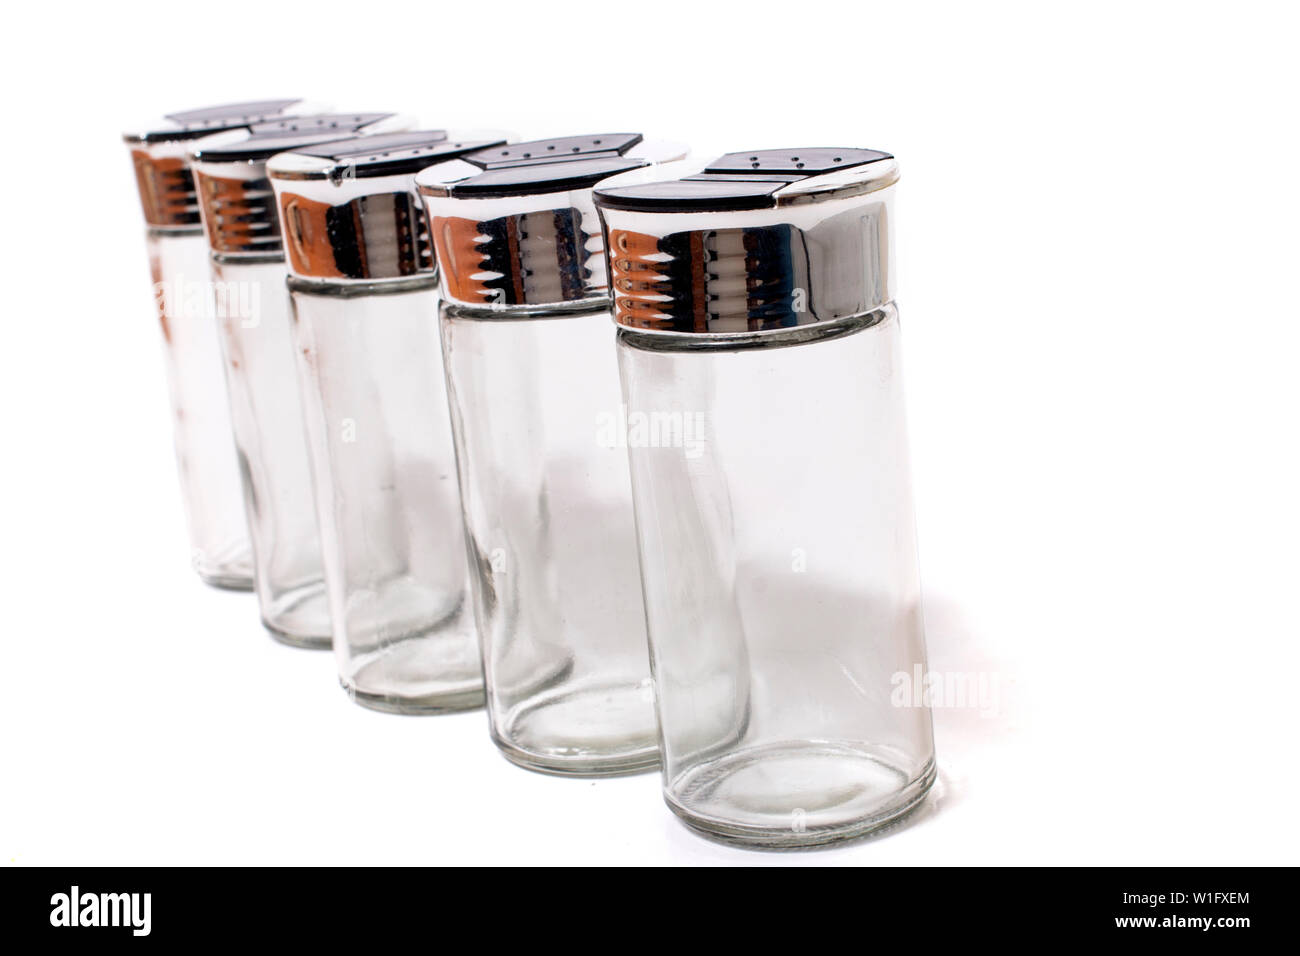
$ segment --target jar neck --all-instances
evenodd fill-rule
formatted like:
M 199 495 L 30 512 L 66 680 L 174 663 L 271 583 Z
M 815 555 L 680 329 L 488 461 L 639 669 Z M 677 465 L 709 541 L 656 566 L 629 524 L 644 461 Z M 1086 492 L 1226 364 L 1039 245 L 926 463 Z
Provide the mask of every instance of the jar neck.
M 568 302 L 539 305 L 477 306 L 444 299 L 439 307 L 444 316 L 482 321 L 529 321 L 577 318 L 600 314 L 612 316 L 612 302 L 607 298 L 601 297 Z
M 690 353 L 695 352 L 743 351 L 781 348 L 832 340 L 864 331 L 897 317 L 897 308 L 893 302 L 888 302 L 873 310 L 820 323 L 777 329 L 738 332 L 706 333 L 663 331 L 649 331 L 619 326 L 617 335 L 620 344 L 646 351 Z
M 344 281 L 303 277 L 290 274 L 287 281 L 289 291 L 296 293 L 337 298 L 365 298 L 379 296 L 436 291 L 439 277 L 435 271 L 414 276 L 374 280 Z

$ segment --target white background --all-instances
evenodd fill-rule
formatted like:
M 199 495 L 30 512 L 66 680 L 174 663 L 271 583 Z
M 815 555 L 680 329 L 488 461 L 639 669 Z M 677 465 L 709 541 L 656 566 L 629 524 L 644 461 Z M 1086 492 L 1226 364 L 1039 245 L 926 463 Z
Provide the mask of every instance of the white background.
M 3 616 L 0 620 L 0 862 L 7 864 L 282 863 L 742 863 L 759 865 L 1005 863 L 1294 863 L 1299 614 L 1300 206 L 1295 8 L 1254 4 L 1049 4 L 675 3 L 294 4 L 172 3 L 19 6 L 6 10 L 0 239 L 5 283 L 0 356 Z M 781 855 L 725 849 L 687 833 L 660 802 L 656 775 L 592 782 L 539 777 L 508 765 L 488 742 L 483 714 L 403 719 L 358 709 L 337 689 L 331 656 L 282 648 L 262 633 L 252 597 L 208 590 L 190 572 L 170 442 L 169 416 L 134 182 L 120 132 L 169 110 L 294 94 L 354 109 L 413 111 L 428 126 L 501 126 L 527 137 L 630 129 L 693 143 L 701 154 L 767 146 L 877 146 L 899 156 L 900 295 L 931 665 L 941 671 L 983 671 L 1006 679 L 999 714 L 941 710 L 936 716 L 941 778 L 932 801 L 903 828 L 841 850 Z

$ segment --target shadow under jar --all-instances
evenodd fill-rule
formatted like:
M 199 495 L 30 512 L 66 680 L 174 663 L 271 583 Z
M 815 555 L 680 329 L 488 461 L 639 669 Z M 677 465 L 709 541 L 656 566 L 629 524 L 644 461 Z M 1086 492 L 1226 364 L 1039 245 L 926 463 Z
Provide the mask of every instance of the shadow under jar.
M 432 254 L 412 179 L 421 168 L 505 140 L 504 135 L 414 131 L 333 142 L 281 155 L 270 164 L 288 255 L 298 355 L 341 685 L 357 703 L 382 711 L 412 714 L 443 712 L 481 706 L 483 699 L 482 670 L 469 595 L 469 579 L 436 314 L 438 299 Z
M 891 265 L 891 199 L 898 168 L 889 155 L 858 148 L 742 152 L 678 172 L 684 179 L 664 182 L 636 172 L 601 184 L 595 198 L 606 227 L 623 384 L 630 420 L 679 421 L 696 437 L 692 455 L 652 442 L 629 442 L 647 620 L 664 750 L 666 802 L 689 826 L 713 838 L 754 846 L 805 847 L 860 836 L 900 817 L 923 799 L 935 776 L 930 712 L 920 697 L 898 691 L 924 671 L 925 655 Z
M 647 143 L 636 133 L 547 139 L 488 150 L 425 171 L 417 178 L 437 251 L 444 292 L 441 327 L 493 740 L 508 759 L 526 768 L 555 774 L 604 775 L 639 771 L 658 765 L 659 751 L 647 654 L 627 462 L 618 431 L 621 409 L 603 250 L 590 187 L 610 175 L 683 155 L 683 147 Z
M 294 355 L 286 270 L 280 228 L 265 163 L 276 153 L 367 131 L 402 128 L 408 121 L 388 113 L 364 114 L 324 114 L 271 121 L 241 131 L 213 135 L 195 144 L 192 162 L 218 297 L 237 305 L 220 310 L 218 323 L 230 410 L 254 559 L 254 585 L 264 626 L 279 641 L 297 647 L 329 648 L 331 627 Z
M 204 582 L 217 587 L 246 590 L 253 586 L 253 563 L 236 459 L 217 328 L 217 309 L 231 304 L 214 300 L 208 242 L 203 235 L 195 186 L 186 154 L 195 141 L 222 131 L 240 130 L 297 108 L 301 101 L 287 99 L 229 104 L 172 114 L 150 130 L 125 134 L 138 184 L 147 231 L 146 239 L 163 342 L 173 419 L 173 435 L 194 568 Z

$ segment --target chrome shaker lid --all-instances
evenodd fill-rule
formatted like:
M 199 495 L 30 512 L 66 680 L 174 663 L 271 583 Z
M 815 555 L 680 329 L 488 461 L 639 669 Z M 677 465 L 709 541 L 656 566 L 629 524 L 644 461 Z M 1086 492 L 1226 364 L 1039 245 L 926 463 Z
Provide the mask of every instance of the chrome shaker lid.
M 206 137 L 193 143 L 190 155 L 203 222 L 212 250 L 223 255 L 240 256 L 280 255 L 282 249 L 280 227 L 266 165 L 270 157 L 282 152 L 333 141 L 345 137 L 407 129 L 413 124 L 409 118 L 390 113 L 341 113 L 288 117 Z
M 159 122 L 142 129 L 124 133 L 123 138 L 130 150 L 146 222 L 149 226 L 165 229 L 193 228 L 201 222 L 193 177 L 189 168 L 187 153 L 192 141 L 216 133 L 242 129 L 304 109 L 307 105 L 300 99 L 279 99 L 228 104 L 168 114 Z
M 842 148 L 805 148 L 729 153 L 704 166 L 676 163 L 675 178 L 638 171 L 610 179 L 595 189 L 595 200 L 606 230 L 616 323 L 629 328 L 664 333 L 752 333 L 818 324 L 872 311 L 893 299 L 890 204 L 899 171 L 892 155 L 874 150 Z
M 490 148 L 429 168 L 416 175 L 416 183 L 427 214 L 441 272 L 444 297 L 457 303 L 490 308 L 548 306 L 589 302 L 606 298 L 608 287 L 600 226 L 591 197 L 592 186 L 610 176 L 682 157 L 687 149 L 679 144 L 645 141 L 639 133 L 606 133 L 534 141 Z
M 427 167 L 478 150 L 507 143 L 508 135 L 500 132 L 454 132 L 430 130 L 370 135 L 308 146 L 275 156 L 266 166 L 275 192 L 290 272 L 307 279 L 371 281 L 433 272 L 434 265 L 428 232 L 414 184 L 415 174 Z

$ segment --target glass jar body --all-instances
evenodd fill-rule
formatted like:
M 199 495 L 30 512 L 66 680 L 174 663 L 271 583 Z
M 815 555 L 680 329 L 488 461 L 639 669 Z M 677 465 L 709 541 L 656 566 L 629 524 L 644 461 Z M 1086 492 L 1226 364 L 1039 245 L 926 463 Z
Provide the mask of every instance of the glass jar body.
M 164 347 L 165 364 L 171 403 L 174 441 L 183 501 L 189 532 L 193 567 L 202 579 L 212 586 L 242 590 L 253 588 L 253 562 L 233 438 L 217 326 L 217 302 L 213 295 L 207 240 L 200 229 L 183 232 L 149 230 L 146 239 Z
M 284 260 L 213 259 L 213 268 L 219 290 L 246 303 L 245 308 L 225 310 L 219 321 L 233 428 L 254 555 L 254 581 L 263 623 L 275 638 L 297 647 L 328 648 L 331 642 L 331 627 L 297 372 Z
M 606 308 L 516 314 L 443 304 L 442 343 L 446 365 L 493 739 L 509 759 L 530 769 L 560 774 L 601 775 L 631 772 L 657 766 L 659 752 L 634 533 L 627 457 L 620 436 L 622 413 L 612 323 Z
M 392 713 L 432 713 L 478 707 L 483 701 L 482 670 L 474 626 L 452 438 L 437 327 L 437 293 L 431 279 L 376 284 L 372 294 L 356 295 L 354 289 L 293 280 L 295 330 L 327 573 L 335 623 L 335 649 L 342 687 L 360 704 Z
M 730 340 L 723 336 L 620 332 L 619 357 L 629 416 L 694 419 L 701 434 L 693 458 L 650 443 L 629 443 L 651 652 L 664 746 L 666 801 L 690 825 L 719 839 L 769 847 L 814 845 L 861 835 L 909 810 L 924 796 L 935 776 L 930 715 L 923 701 L 897 691 L 926 667 L 899 358 L 897 313 L 889 304 L 872 315 Z

